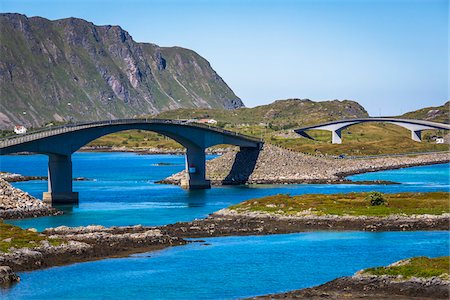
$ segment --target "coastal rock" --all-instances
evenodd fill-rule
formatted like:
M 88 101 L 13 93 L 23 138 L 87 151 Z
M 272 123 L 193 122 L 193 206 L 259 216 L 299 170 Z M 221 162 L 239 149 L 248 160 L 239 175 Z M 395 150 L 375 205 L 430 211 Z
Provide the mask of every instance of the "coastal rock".
M 12 271 L 12 269 L 8 266 L 0 266 L 0 286 L 6 286 L 14 282 L 16 282 L 20 281 L 20 277 Z
M 266 295 L 252 298 L 253 299 L 326 299 L 334 300 L 347 299 L 398 299 L 402 300 L 411 299 L 449 299 L 450 282 L 441 279 L 437 277 L 427 278 L 413 278 L 405 280 L 400 280 L 396 277 L 392 276 L 351 276 L 349 277 L 342 277 L 315 287 L 292 291 L 286 293 Z
M 5 180 L 0 179 L 0 218 L 5 219 L 18 219 L 22 218 L 44 216 L 62 214 L 58 211 L 42 201 L 19 189 L 15 188 Z
M 146 227 L 139 225 L 135 226 L 113 227 L 96 226 L 92 226 L 69 228 L 71 227 L 62 226 L 45 230 L 41 234 L 52 240 L 60 243 L 56 245 L 46 240 L 42 241 L 35 248 L 19 248 L 21 249 L 10 248 L 8 253 L 0 253 L 0 265 L 5 265 L 10 267 L 17 271 L 21 271 L 37 269 L 76 262 L 85 261 L 112 256 L 123 256 L 133 253 L 143 252 L 188 243 L 186 240 L 163 233 L 160 229 L 152 227 Z

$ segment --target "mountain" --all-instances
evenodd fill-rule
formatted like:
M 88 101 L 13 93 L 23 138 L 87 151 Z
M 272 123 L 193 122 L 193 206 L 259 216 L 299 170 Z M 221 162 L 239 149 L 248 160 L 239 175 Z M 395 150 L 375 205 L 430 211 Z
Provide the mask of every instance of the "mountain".
M 244 106 L 242 102 L 212 68 L 207 60 L 191 50 L 175 47 L 160 47 L 154 44 L 135 42 L 128 32 L 117 26 L 98 26 L 81 19 L 71 18 L 52 21 L 39 17 L 27 17 L 22 14 L 0 14 L 0 127 L 5 128 L 17 124 L 36 126 L 52 121 L 95 120 L 113 118 L 124 118 L 145 114 L 153 115 L 162 111 L 186 107 L 194 108 L 198 107 L 224 109 L 236 109 Z
M 269 123 L 272 125 L 280 127 L 293 127 L 311 124 L 315 124 L 328 121 L 353 118 L 362 117 L 368 117 L 368 113 L 359 103 L 349 100 L 341 100 L 321 101 L 317 102 L 307 99 L 289 99 L 285 100 L 278 100 L 270 104 L 259 106 L 252 108 L 241 108 L 231 111 L 212 109 L 180 109 L 164 112 L 158 115 L 159 118 L 181 118 L 185 119 L 200 118 L 215 118 L 219 123 L 238 124 L 248 124 Z
M 449 116 L 450 110 L 450 101 L 448 101 L 441 106 L 433 107 L 428 107 L 424 108 L 414 111 L 406 113 L 399 117 L 409 119 L 414 119 L 431 121 L 445 123 L 450 123 Z

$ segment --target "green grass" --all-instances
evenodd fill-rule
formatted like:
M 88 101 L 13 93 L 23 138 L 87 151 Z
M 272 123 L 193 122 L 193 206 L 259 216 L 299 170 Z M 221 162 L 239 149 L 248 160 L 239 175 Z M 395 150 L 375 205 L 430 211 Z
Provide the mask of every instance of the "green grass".
M 62 244 L 64 241 L 60 239 L 52 239 L 48 238 L 40 233 L 22 229 L 22 228 L 1 222 L 0 223 L 0 252 L 9 252 L 10 247 L 19 248 L 33 248 L 39 246 L 40 242 L 46 240 L 52 245 L 56 246 Z M 12 239 L 9 242 L 8 239 Z
M 230 207 L 230 209 L 242 212 L 254 212 L 273 213 L 285 215 L 296 215 L 299 213 L 306 212 L 318 215 L 330 215 L 371 216 L 386 216 L 396 214 L 412 215 L 421 214 L 430 214 L 437 215 L 450 212 L 449 201 L 450 192 L 431 192 L 429 193 L 409 193 L 387 194 L 384 195 L 388 202 L 388 205 L 371 206 L 368 200 L 366 200 L 368 193 L 354 193 L 325 195 L 321 194 L 309 194 L 298 196 L 292 196 L 283 194 L 248 200 L 239 204 Z
M 396 266 L 380 267 L 366 269 L 362 272 L 366 274 L 377 275 L 387 275 L 398 276 L 400 275 L 406 278 L 417 277 L 427 278 L 437 276 L 442 276 L 447 279 L 448 279 L 449 270 L 450 266 L 450 256 L 444 256 L 435 258 L 421 257 L 416 257 L 406 260 L 404 264 L 402 263 Z
M 172 149 L 181 149 L 183 148 L 180 144 L 173 140 L 162 135 L 155 133 L 147 131 L 137 130 L 131 130 L 129 131 L 124 131 L 104 136 L 88 144 L 88 146 L 109 146 L 107 147 L 115 146 L 119 147 L 124 146 L 128 148 L 149 148 Z

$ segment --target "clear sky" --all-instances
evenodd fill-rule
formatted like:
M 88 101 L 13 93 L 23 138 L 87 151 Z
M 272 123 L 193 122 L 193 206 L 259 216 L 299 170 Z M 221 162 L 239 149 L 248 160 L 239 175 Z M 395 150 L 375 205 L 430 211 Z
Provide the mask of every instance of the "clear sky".
M 24 13 L 28 16 L 39 16 L 55 19 L 73 16 L 85 19 L 99 25 L 119 25 L 129 32 L 136 41 L 157 43 L 162 46 L 179 46 L 192 49 L 207 59 L 247 106 L 251 107 L 286 98 L 309 98 L 313 100 L 342 99 L 358 100 L 373 116 L 384 115 L 395 115 L 425 106 L 440 105 L 449 99 L 449 0 L 252 0 L 145 0 L 77 0 L 0 0 L 0 11 Z

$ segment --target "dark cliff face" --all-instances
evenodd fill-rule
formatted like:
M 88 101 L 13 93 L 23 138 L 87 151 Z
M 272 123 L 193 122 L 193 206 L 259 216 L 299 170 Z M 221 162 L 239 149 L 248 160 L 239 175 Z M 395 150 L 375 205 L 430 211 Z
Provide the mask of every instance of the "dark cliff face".
M 153 114 L 170 109 L 199 107 L 232 109 L 243 107 L 243 103 L 212 68 L 206 60 L 193 51 L 177 47 L 167 48 L 145 43 L 136 43 L 128 33 L 118 26 L 97 26 L 84 20 L 73 18 L 52 21 L 38 17 L 29 18 L 19 14 L 0 14 L 0 127 L 5 128 L 16 124 L 37 126 L 52 121 L 71 121 L 132 117 L 136 115 Z

